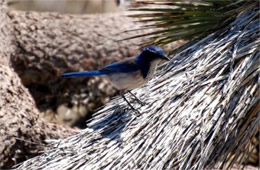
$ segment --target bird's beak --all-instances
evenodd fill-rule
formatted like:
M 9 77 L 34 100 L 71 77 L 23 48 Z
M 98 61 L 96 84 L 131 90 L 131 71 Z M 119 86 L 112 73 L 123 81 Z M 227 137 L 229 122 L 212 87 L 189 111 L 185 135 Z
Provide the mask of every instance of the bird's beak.
M 170 60 L 166 55 L 162 55 L 161 58 L 163 60 L 170 61 Z

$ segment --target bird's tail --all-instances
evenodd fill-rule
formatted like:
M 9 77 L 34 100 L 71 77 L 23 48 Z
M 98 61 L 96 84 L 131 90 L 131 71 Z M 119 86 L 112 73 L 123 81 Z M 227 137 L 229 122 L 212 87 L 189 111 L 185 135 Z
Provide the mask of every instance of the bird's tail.
M 106 73 L 105 71 L 101 70 L 94 70 L 92 71 L 76 72 L 63 73 L 62 76 L 63 77 L 69 78 L 70 77 L 79 77 L 94 76 L 105 75 Z

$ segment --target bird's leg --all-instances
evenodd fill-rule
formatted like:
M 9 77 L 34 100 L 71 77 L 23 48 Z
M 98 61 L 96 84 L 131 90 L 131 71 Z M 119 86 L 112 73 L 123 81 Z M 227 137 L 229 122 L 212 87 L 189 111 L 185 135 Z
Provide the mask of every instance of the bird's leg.
M 124 100 L 125 100 L 132 110 L 138 113 L 139 114 L 141 113 L 131 105 L 129 101 L 128 101 L 124 95 L 124 91 L 120 91 L 120 94 Z
M 144 106 L 146 104 L 143 102 L 138 98 L 130 91 L 127 92 L 130 93 L 140 105 Z

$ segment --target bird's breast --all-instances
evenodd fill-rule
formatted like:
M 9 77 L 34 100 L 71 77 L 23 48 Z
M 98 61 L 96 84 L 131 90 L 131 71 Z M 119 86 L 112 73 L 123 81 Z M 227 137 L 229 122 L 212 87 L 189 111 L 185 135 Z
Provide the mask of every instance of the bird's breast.
M 117 73 L 105 76 L 109 80 L 113 86 L 119 90 L 131 90 L 141 86 L 145 83 L 146 83 L 146 81 L 143 77 L 140 70 L 135 72 L 127 73 Z
M 104 76 L 106 77 L 108 81 L 110 81 L 113 86 L 119 90 L 131 90 L 139 87 L 143 85 L 149 81 L 152 77 L 154 73 L 155 72 L 159 61 L 157 60 L 156 60 L 148 64 L 149 67 L 144 68 L 148 70 L 146 70 L 139 69 L 138 71 L 123 73 L 115 73 Z M 144 77 L 144 72 L 145 71 L 145 75 Z
M 151 62 L 149 66 L 146 71 L 147 72 L 144 78 L 146 81 L 145 83 L 149 81 L 152 77 L 154 73 L 156 70 L 157 66 L 159 62 L 159 60 L 154 60 L 156 61 Z

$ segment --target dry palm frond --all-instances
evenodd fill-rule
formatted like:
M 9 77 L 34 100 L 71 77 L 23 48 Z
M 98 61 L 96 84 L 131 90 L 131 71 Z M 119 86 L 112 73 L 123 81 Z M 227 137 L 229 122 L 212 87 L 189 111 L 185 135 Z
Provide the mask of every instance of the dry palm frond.
M 105 107 L 96 113 L 92 121 L 88 124 L 88 128 L 78 134 L 57 142 L 52 145 L 50 149 L 40 156 L 25 161 L 18 169 L 139 169 L 203 169 L 213 167 L 231 167 L 236 160 L 241 156 L 242 151 L 248 149 L 247 145 L 259 126 L 260 117 L 259 112 L 259 67 L 260 57 L 259 46 L 260 42 L 259 7 L 255 6 L 238 15 L 238 18 L 227 27 L 219 32 L 212 34 L 178 54 L 171 62 L 167 63 L 147 85 L 133 92 L 147 104 L 139 109 L 142 114 L 138 115 L 130 109 L 122 99 L 113 100 Z M 132 102 L 137 109 L 139 103 Z
M 260 3 L 254 0 L 195 0 L 191 1 L 183 0 L 170 0 L 166 1 L 156 0 L 153 2 L 140 1 L 139 3 L 149 4 L 150 6 L 146 7 L 142 7 L 132 10 L 143 12 L 130 16 L 141 20 L 138 22 L 143 22 L 147 24 L 143 29 L 153 28 L 151 32 L 149 33 L 139 35 L 129 38 L 136 38 L 145 36 L 150 38 L 151 40 L 145 43 L 145 45 L 150 44 L 164 45 L 180 39 L 187 39 L 192 41 L 188 44 L 192 44 L 194 40 L 200 39 L 222 28 L 234 20 L 239 13 L 244 10 L 253 5 Z

